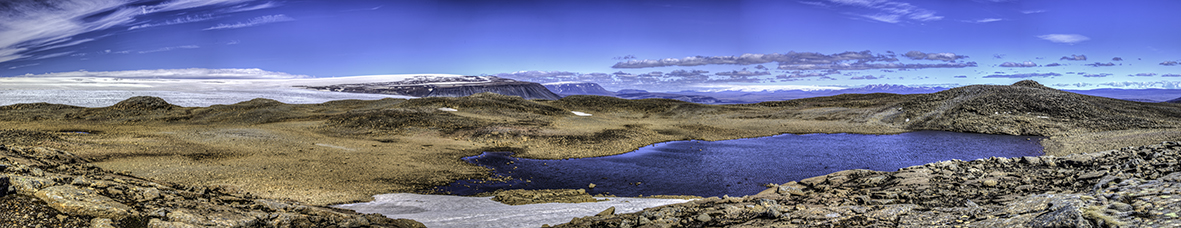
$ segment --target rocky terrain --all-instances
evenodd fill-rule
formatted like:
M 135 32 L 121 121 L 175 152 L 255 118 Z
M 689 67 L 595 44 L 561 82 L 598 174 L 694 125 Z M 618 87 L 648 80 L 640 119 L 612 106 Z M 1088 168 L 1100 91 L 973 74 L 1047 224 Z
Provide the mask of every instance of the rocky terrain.
M 7 227 L 423 227 L 419 222 L 402 219 L 390 219 L 378 214 L 360 214 L 347 210 L 307 205 L 293 201 L 260 198 L 231 186 L 189 186 L 152 181 L 122 173 L 111 172 L 97 167 L 69 152 L 43 147 L 20 147 L 0 145 L 0 226 Z
M 286 104 L 265 98 L 228 105 L 183 108 L 156 97 L 134 97 L 108 107 L 90 108 L 44 103 L 0 106 L 0 126 L 13 129 L 0 130 L 0 144 L 61 149 L 101 169 L 155 183 L 174 183 L 180 186 L 226 186 L 258 198 L 290 200 L 312 206 L 370 201 L 373 195 L 395 192 L 420 192 L 458 180 L 488 177 L 487 169 L 463 162 L 460 158 L 477 155 L 484 151 L 511 151 L 521 158 L 558 159 L 603 156 L 623 153 L 659 142 L 678 140 L 720 140 L 792 133 L 843 133 L 888 134 L 919 130 L 930 130 L 1050 136 L 1041 142 L 1048 154 L 1057 155 L 1108 150 L 1165 141 L 1181 141 L 1181 106 L 1169 103 L 1144 103 L 1081 95 L 1045 88 L 1030 80 L 1012 85 L 982 85 L 962 87 L 929 94 L 854 94 L 738 105 L 711 105 L 664 99 L 631 100 L 602 96 L 574 95 L 555 100 L 528 100 L 517 96 L 483 93 L 462 97 L 432 97 L 413 99 L 345 100 L 314 104 Z M 37 197 L 25 194 L 8 202 L 26 202 Z M 73 185 L 73 180 L 60 179 L 53 183 Z M 131 206 L 113 194 L 105 196 Z M 54 218 L 56 214 L 45 214 L 36 218 Z M 576 115 L 575 111 L 593 115 Z
M 462 77 L 415 77 L 400 81 L 375 83 L 347 84 L 320 86 L 299 86 L 308 89 L 327 91 L 400 95 L 419 97 L 460 97 L 487 92 L 513 96 L 518 96 L 528 99 L 545 99 L 554 100 L 561 98 L 538 83 L 520 81 L 490 76 L 466 76 Z
M 1062 156 L 981 159 L 970 161 L 947 161 L 904 168 L 894 172 L 862 170 L 848 170 L 774 186 L 754 196 L 713 198 L 647 209 L 634 213 L 577 218 L 558 227 L 894 227 L 1181 227 L 1181 168 L 1178 164 L 1181 142 L 1165 142 L 1160 144 Z

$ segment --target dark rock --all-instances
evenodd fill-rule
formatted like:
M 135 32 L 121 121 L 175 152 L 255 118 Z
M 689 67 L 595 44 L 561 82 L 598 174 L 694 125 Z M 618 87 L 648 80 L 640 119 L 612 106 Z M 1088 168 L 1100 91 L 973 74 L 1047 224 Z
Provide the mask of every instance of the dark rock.
M 3 197 L 10 193 L 10 189 L 9 191 L 10 187 L 9 177 L 5 176 L 0 176 L 0 197 Z M 0 167 L 0 172 L 4 171 Z M 6 168 L 6 166 L 3 166 L 3 168 Z

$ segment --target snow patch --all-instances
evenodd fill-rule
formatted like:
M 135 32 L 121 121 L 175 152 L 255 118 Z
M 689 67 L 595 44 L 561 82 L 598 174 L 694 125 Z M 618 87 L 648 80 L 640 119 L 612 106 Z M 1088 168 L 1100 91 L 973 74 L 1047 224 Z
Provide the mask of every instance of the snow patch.
M 572 111 L 572 113 L 578 116 L 592 116 L 592 114 L 590 114 L 582 112 L 576 111 Z
M 452 112 L 457 111 L 457 109 L 449 108 L 438 108 L 438 110 L 443 111 Z
M 507 205 L 491 200 L 492 197 L 471 197 L 440 195 L 426 195 L 403 193 L 375 195 L 375 200 L 371 202 L 337 205 L 333 207 L 355 210 L 360 213 L 379 213 L 391 218 L 406 218 L 424 223 L 428 227 L 539 227 L 544 224 L 554 225 L 568 222 L 573 218 L 594 215 L 610 207 L 616 207 L 616 214 L 636 212 L 646 208 L 678 203 L 688 202 L 690 200 L 611 197 L 602 197 L 605 201 L 586 203 L 554 203 L 519 205 Z

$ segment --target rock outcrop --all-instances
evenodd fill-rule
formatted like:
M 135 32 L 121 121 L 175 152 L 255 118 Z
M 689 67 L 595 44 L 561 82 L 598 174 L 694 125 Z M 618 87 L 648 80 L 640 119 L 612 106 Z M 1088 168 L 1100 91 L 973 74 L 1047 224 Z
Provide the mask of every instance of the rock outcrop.
M 595 202 L 599 201 L 582 189 L 558 189 L 530 190 L 514 189 L 512 190 L 498 190 L 492 193 L 493 200 L 510 205 L 519 205 L 543 203 L 574 203 Z
M 1162 144 L 1059 157 L 1051 156 L 1013 158 L 994 158 L 965 161 L 954 160 L 904 168 L 894 172 L 863 170 L 848 170 L 774 186 L 754 196 L 713 198 L 686 203 L 646 209 L 636 213 L 578 218 L 557 227 L 721 227 L 793 227 L 797 226 L 826 227 L 1132 227 L 1173 227 L 1181 225 L 1181 167 L 1177 163 L 1181 154 L 1181 142 L 1166 142 Z
M 100 169 L 68 152 L 42 147 L 12 147 L 0 145 L 0 209 L 0 221 L 4 224 L 22 224 L 30 227 L 87 226 L 96 227 L 423 227 L 421 223 L 403 219 L 390 219 L 378 214 L 360 214 L 347 210 L 306 205 L 291 201 L 259 198 L 228 187 L 185 186 L 155 182 Z
M 419 97 L 462 97 L 487 92 L 513 96 L 519 96 L 526 99 L 538 99 L 555 100 L 561 97 L 537 83 L 520 81 L 490 76 L 464 76 L 462 77 L 416 77 L 400 81 L 376 83 L 348 84 L 321 86 L 301 86 L 305 88 L 326 91 L 401 95 Z

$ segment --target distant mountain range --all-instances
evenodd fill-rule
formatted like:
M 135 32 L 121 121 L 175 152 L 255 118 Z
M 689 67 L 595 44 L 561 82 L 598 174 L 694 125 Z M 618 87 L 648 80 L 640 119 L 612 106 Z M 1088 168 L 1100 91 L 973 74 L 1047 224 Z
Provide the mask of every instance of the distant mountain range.
M 330 85 L 324 86 L 302 86 L 303 88 L 326 91 L 402 95 L 420 97 L 462 97 L 485 92 L 522 97 L 526 99 L 544 99 L 555 100 L 561 98 L 539 83 L 520 81 L 490 76 L 417 76 L 398 81 Z
M 561 96 L 578 95 L 595 95 L 610 96 L 628 99 L 644 99 L 653 98 L 672 99 L 697 103 L 716 104 L 755 103 L 769 101 L 776 101 L 847 94 L 889 93 L 896 94 L 918 94 L 933 93 L 947 90 L 951 87 L 931 86 L 915 86 L 888 84 L 880 84 L 844 89 L 796 90 L 787 89 L 756 91 L 725 90 L 713 91 L 699 91 L 659 92 L 655 93 L 642 90 L 629 89 L 612 92 L 607 90 L 595 83 L 589 82 L 555 82 L 542 84 L 548 89 Z M 1107 88 L 1090 90 L 1062 90 L 1065 91 L 1087 95 L 1150 103 L 1166 101 L 1173 103 L 1181 102 L 1181 89 L 1114 89 Z

